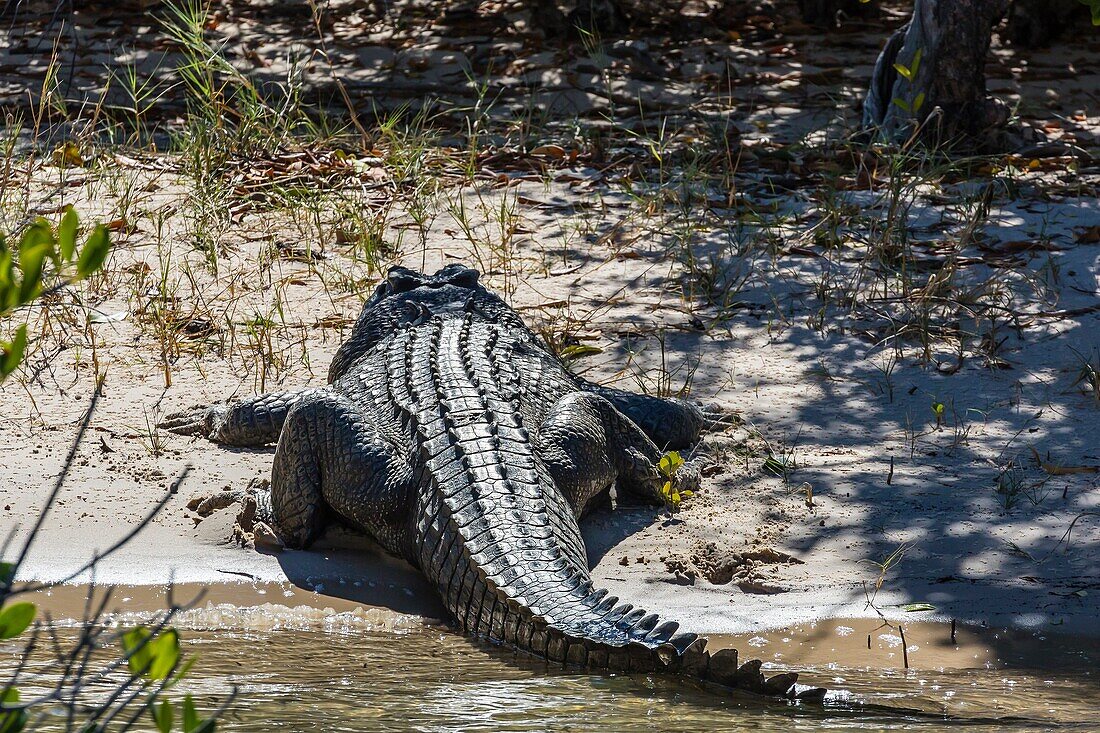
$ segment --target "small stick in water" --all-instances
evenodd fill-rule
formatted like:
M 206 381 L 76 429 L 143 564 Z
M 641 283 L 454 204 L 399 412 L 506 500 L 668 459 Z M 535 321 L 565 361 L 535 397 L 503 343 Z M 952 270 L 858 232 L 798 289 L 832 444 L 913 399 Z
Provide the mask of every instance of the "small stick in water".
M 903 649 L 903 658 L 904 668 L 908 671 L 909 665 L 907 650 L 907 646 L 904 634 L 904 629 L 899 623 L 899 630 L 901 638 Z
M 886 484 L 891 486 L 894 472 L 894 458 L 892 455 L 890 458 L 890 464 L 889 471 L 888 475 L 886 479 Z
M 951 623 L 951 643 L 956 645 L 956 620 L 952 618 Z
M 870 651 L 871 647 L 871 636 L 872 635 L 868 634 L 867 639 L 867 647 Z

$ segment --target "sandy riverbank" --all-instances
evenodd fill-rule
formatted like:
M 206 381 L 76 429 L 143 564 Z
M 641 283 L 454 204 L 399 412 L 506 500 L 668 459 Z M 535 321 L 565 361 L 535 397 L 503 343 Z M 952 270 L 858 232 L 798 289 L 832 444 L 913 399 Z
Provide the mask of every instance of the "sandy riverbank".
M 1095 635 L 1100 608 L 1100 577 L 1095 560 L 1100 541 L 1100 480 L 1091 472 L 1051 473 L 1049 466 L 1097 466 L 1100 435 L 1096 401 L 1074 384 L 1079 354 L 1096 344 L 1100 318 L 1095 312 L 1040 322 L 1001 352 L 1011 368 L 992 369 L 977 358 L 965 358 L 957 370 L 922 366 L 841 329 L 818 334 L 792 319 L 777 330 L 750 315 L 704 331 L 684 326 L 684 301 L 669 294 L 664 271 L 646 258 L 611 259 L 560 275 L 529 273 L 510 283 L 512 301 L 533 322 L 585 313 L 578 337 L 604 350 L 584 366 L 589 377 L 636 389 L 652 388 L 653 374 L 690 387 L 692 396 L 739 412 L 745 424 L 706 442 L 723 467 L 674 519 L 654 509 L 630 509 L 592 516 L 583 524 L 595 579 L 625 600 L 640 602 L 698 632 L 741 633 L 839 617 L 932 620 Z M 168 389 L 160 362 L 122 301 L 107 299 L 98 310 L 124 316 L 96 325 L 97 358 L 106 377 L 102 396 L 60 497 L 21 573 L 24 579 L 61 579 L 134 525 L 189 465 L 189 473 L 160 517 L 95 571 L 103 584 L 218 583 L 230 579 L 289 583 L 325 591 L 393 584 L 395 611 L 418 613 L 439 609 L 418 574 L 338 530 L 312 551 L 264 555 L 229 542 L 231 511 L 200 523 L 184 506 L 190 496 L 269 475 L 272 451 L 232 450 L 150 429 L 158 415 L 193 404 L 247 395 L 257 388 L 255 371 L 211 352 L 175 361 Z M 9 473 L 0 503 L 3 530 L 28 525 L 48 493 L 87 406 L 92 366 L 86 354 L 67 352 L 33 381 L 10 381 L 0 392 L 0 441 Z M 286 364 L 268 389 L 320 383 L 340 333 L 302 327 L 297 347 L 308 362 Z M 302 323 L 321 318 L 333 306 L 324 289 L 284 272 Z M 1082 291 L 1097 287 L 1095 248 L 1082 247 L 1052 254 Z M 1069 202 L 1058 210 L 1065 236 L 1095 213 L 1095 203 Z M 125 269 L 156 255 L 138 246 L 116 252 L 116 268 Z M 440 263 L 447 238 L 441 231 L 436 250 L 408 258 L 407 264 Z M 357 312 L 358 299 L 344 296 L 336 302 L 346 318 Z M 767 471 L 768 454 L 788 466 L 785 477 Z M 938 427 L 929 406 L 934 400 L 950 406 Z M 252 262 L 248 235 L 241 233 L 241 267 Z M 533 228 L 555 224 L 534 209 L 527 218 Z M 1070 290 L 1062 300 L 1067 309 L 1087 301 Z M 934 611 L 909 612 L 906 604 L 929 604 Z M 794 290 L 798 278 L 766 287 Z M 750 287 L 745 298 L 766 297 Z

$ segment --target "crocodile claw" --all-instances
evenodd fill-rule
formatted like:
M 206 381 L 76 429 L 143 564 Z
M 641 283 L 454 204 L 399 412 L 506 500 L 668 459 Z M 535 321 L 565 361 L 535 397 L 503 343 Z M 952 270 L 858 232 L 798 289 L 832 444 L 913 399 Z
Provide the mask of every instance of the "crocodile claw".
M 182 435 L 199 435 L 212 439 L 228 411 L 227 407 L 223 405 L 197 405 L 185 410 L 166 415 L 157 425 L 158 428 Z
M 702 413 L 707 431 L 715 431 L 735 427 L 744 423 L 740 412 L 717 403 L 710 403 L 697 405 Z

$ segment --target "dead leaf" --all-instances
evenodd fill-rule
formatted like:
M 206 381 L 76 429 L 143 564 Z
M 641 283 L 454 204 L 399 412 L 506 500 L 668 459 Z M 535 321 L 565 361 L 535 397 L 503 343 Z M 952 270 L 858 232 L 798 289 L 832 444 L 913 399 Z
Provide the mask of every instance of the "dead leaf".
M 1044 471 L 1051 475 L 1063 475 L 1086 474 L 1100 473 L 1100 467 L 1094 466 L 1061 466 L 1043 461 L 1038 452 L 1032 445 L 1030 448 L 1036 460 Z
M 530 151 L 530 155 L 537 157 L 544 157 L 559 160 L 563 158 L 565 154 L 565 150 L 560 146 L 552 144 L 548 144 L 539 146 Z
M 1100 243 L 1100 225 L 1093 225 L 1075 231 L 1075 242 L 1081 244 L 1095 244 Z
M 62 167 L 82 167 L 85 161 L 77 144 L 71 141 L 67 141 L 53 150 L 52 157 L 52 161 L 55 166 Z

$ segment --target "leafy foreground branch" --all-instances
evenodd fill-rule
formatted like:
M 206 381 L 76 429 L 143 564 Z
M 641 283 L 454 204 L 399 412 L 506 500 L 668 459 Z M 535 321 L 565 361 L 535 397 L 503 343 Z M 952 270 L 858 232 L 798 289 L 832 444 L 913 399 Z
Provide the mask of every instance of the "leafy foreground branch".
M 11 733 L 46 726 L 83 733 L 101 733 L 132 730 L 145 715 L 164 733 L 179 729 L 185 733 L 208 733 L 215 730 L 216 718 L 234 698 L 234 690 L 214 715 L 200 718 L 191 695 L 185 695 L 182 702 L 174 702 L 164 694 L 176 687 L 190 670 L 195 658 L 185 659 L 181 649 L 179 632 L 170 625 L 173 618 L 200 600 L 176 603 L 169 589 L 168 608 L 137 627 L 122 629 L 113 627 L 107 611 L 114 590 L 107 587 L 97 601 L 94 582 L 89 586 L 85 610 L 75 642 L 65 643 L 48 613 L 44 621 L 33 623 L 38 611 L 36 604 L 15 598 L 59 585 L 94 570 L 97 563 L 122 547 L 161 510 L 186 477 L 187 469 L 179 476 L 171 489 L 132 531 L 60 582 L 15 584 L 15 579 L 55 501 L 95 410 L 98 394 L 86 413 L 62 471 L 32 529 L 11 562 L 0 563 L 0 640 L 14 639 L 30 631 L 15 668 L 0 687 L 0 733 Z M 15 536 L 12 530 L 0 552 L 6 558 Z M 45 662 L 32 664 L 38 654 L 46 655 Z
M 0 320 L 19 309 L 31 306 L 52 294 L 99 271 L 104 264 L 109 253 L 110 243 L 106 227 L 98 224 L 78 249 L 77 242 L 79 220 L 75 210 L 69 208 L 55 230 L 46 219 L 38 219 L 25 229 L 14 248 L 9 245 L 6 237 L 0 234 Z M 21 361 L 27 345 L 27 328 L 25 324 L 18 327 L 10 341 L 0 339 L 0 383 L 12 373 Z M 1 727 L 0 733 L 8 733 Z
M 16 578 L 66 480 L 98 402 L 98 391 L 84 416 L 59 476 L 28 534 L 9 562 L 17 528 L 13 528 L 0 549 L 0 642 L 27 636 L 14 670 L 0 681 L 0 733 L 15 733 L 44 726 L 83 733 L 131 730 L 147 716 L 160 732 L 208 733 L 215 730 L 216 718 L 234 698 L 235 689 L 213 716 L 200 717 L 190 694 L 175 702 L 166 696 L 188 673 L 195 659 L 184 659 L 179 634 L 169 623 L 199 599 L 178 605 L 169 589 L 168 608 L 142 624 L 128 629 L 115 629 L 107 611 L 114 589 L 106 588 L 97 602 L 95 582 L 89 585 L 85 608 L 75 641 L 65 642 L 48 613 L 36 624 L 37 606 L 18 597 L 66 583 L 94 570 L 98 561 L 122 548 L 167 504 L 189 472 L 185 468 L 168 492 L 131 531 L 59 582 L 16 584 Z M 105 227 L 96 226 L 81 247 L 77 248 L 78 217 L 70 208 L 55 229 L 42 218 L 26 228 L 14 250 L 0 236 L 0 319 L 11 315 L 15 310 L 38 304 L 43 297 L 97 272 L 107 260 L 110 244 Z M 27 345 L 26 326 L 22 324 L 10 341 L 0 341 L 0 383 L 18 367 Z

